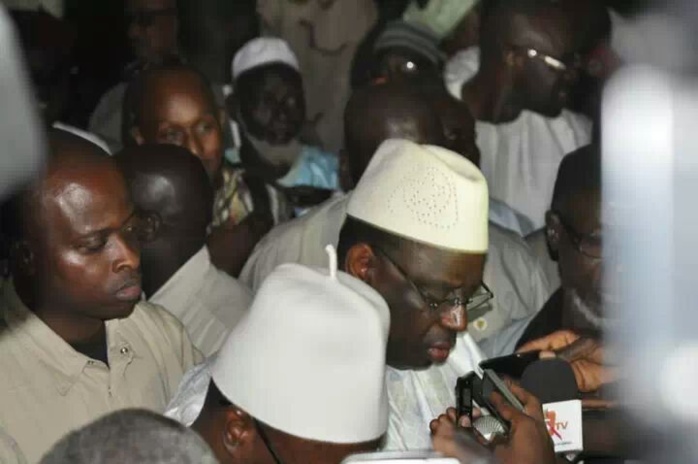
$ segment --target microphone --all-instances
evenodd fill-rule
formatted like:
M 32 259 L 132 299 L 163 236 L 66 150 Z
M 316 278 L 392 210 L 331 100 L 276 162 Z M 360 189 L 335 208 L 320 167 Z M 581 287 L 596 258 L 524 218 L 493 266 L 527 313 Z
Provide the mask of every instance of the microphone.
M 557 453 L 577 453 L 583 451 L 583 435 L 582 408 L 574 372 L 568 362 L 560 359 L 544 359 L 532 363 L 525 369 L 521 378 L 521 385 L 540 400 L 542 405 L 546 424 Z
M 579 393 L 574 373 L 568 362 L 560 359 L 542 359 L 529 364 L 523 372 L 520 383 L 528 391 L 538 398 L 542 404 L 574 400 L 579 398 Z

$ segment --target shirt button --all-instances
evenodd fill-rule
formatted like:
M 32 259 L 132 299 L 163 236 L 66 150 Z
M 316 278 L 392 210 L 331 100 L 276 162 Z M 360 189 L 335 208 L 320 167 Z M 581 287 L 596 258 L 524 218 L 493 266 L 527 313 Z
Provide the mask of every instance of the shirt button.
M 473 322 L 473 325 L 475 329 L 479 332 L 481 332 L 485 331 L 488 327 L 488 323 L 486 319 L 482 318 L 479 318 Z
M 120 351 L 121 354 L 123 355 L 127 355 L 129 352 L 129 348 L 127 347 L 122 347 Z
M 96 363 L 92 360 L 88 360 L 88 365 L 93 365 Z

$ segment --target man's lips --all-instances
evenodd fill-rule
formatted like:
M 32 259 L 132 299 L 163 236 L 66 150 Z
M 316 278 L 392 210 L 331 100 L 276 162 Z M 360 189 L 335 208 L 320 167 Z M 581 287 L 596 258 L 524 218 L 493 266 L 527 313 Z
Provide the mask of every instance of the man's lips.
M 428 354 L 431 360 L 435 363 L 442 363 L 446 361 L 454 345 L 453 343 L 445 342 L 440 342 L 431 344 L 428 350 Z
M 140 277 L 130 280 L 120 287 L 115 296 L 119 300 L 128 302 L 132 301 L 137 300 L 141 297 L 142 291 L 141 285 L 141 281 Z

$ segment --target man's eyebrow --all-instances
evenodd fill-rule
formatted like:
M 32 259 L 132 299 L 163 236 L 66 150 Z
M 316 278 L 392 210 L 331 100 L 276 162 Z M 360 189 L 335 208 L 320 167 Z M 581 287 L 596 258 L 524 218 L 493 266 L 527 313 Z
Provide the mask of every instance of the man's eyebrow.
M 109 233 L 118 230 L 122 228 L 138 214 L 135 208 L 134 208 L 129 216 L 117 227 L 89 230 L 83 233 L 78 234 L 79 238 L 89 237 L 93 235 L 100 234 Z

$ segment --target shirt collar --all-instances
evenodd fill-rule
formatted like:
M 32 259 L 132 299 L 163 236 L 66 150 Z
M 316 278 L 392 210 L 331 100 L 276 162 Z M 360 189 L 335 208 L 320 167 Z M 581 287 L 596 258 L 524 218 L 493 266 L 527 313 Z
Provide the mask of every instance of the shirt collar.
M 95 361 L 78 352 L 53 331 L 22 302 L 16 292 L 13 282 L 9 280 L 3 285 L 0 294 L 0 307 L 4 307 L 3 313 L 8 329 L 16 335 L 19 342 L 30 352 L 35 354 L 43 367 L 49 371 L 55 380 L 55 387 L 60 394 L 65 396 L 78 381 L 85 367 Z M 118 331 L 120 321 L 115 320 L 106 322 L 108 346 L 108 355 L 116 344 L 120 346 L 130 346 Z M 133 349 L 128 354 L 133 357 Z
M 176 316 L 181 316 L 180 313 L 186 310 L 188 306 L 188 302 L 194 294 L 204 286 L 204 283 L 210 279 L 211 275 L 217 272 L 216 268 L 211 264 L 209 250 L 204 246 L 195 254 L 181 267 L 177 271 L 162 287 L 148 300 L 161 305 Z

